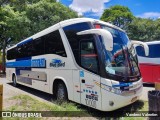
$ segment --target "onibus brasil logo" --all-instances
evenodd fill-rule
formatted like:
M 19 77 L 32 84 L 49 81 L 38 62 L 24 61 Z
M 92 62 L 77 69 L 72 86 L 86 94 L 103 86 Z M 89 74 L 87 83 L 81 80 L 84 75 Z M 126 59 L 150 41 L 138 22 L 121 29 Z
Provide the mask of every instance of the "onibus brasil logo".
M 50 67 L 65 67 L 65 62 L 61 62 L 63 61 L 59 59 L 52 59 L 51 64 L 50 62 Z

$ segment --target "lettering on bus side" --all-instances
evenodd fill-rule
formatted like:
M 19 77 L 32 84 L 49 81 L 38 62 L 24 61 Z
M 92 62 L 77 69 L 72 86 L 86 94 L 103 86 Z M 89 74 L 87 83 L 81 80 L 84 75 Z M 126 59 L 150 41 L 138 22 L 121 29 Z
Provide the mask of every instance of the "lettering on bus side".
M 63 61 L 59 59 L 52 59 L 51 64 L 50 62 L 50 67 L 65 67 L 65 62 L 61 62 Z
M 94 108 L 96 108 L 96 103 L 98 100 L 98 95 L 92 94 L 90 95 L 86 94 L 86 100 L 85 98 L 86 104 L 86 105 L 90 106 Z
M 91 107 L 96 108 L 96 101 L 91 99 L 85 99 L 86 103 L 86 105 L 90 106 Z
M 85 98 L 86 104 L 86 105 L 90 106 L 94 108 L 96 108 L 96 101 L 98 101 L 98 95 L 86 95 L 86 100 Z
M 31 67 L 46 67 L 46 61 L 43 57 L 43 59 L 33 59 L 31 62 Z

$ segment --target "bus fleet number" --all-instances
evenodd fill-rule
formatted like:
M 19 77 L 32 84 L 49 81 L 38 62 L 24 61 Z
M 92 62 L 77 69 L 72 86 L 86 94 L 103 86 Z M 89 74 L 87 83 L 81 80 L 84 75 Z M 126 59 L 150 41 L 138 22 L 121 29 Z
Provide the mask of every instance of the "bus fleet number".
M 94 108 L 96 108 L 96 101 L 92 99 L 85 99 L 86 103 L 86 105 L 90 106 Z

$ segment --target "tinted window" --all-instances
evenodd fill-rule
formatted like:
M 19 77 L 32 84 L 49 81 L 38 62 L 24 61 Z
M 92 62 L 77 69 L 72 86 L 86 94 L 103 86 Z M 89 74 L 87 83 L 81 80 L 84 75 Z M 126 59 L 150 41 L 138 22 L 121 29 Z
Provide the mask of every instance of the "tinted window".
M 13 48 L 12 49 L 7 51 L 7 59 L 9 60 L 19 58 L 29 57 L 34 56 L 46 54 L 55 54 L 65 57 L 67 56 L 64 48 L 60 34 L 58 30 L 53 32 L 52 32 L 48 34 L 33 40 L 31 39 L 26 42 L 18 44 L 17 47 Z
M 149 47 L 149 56 L 145 56 L 144 48 L 141 46 L 137 46 L 136 49 L 138 55 L 144 57 L 157 58 L 159 58 L 160 56 L 160 51 L 159 53 L 160 48 L 160 44 L 156 44 L 152 45 L 148 45 Z
M 28 42 L 27 42 L 23 44 L 17 46 L 17 56 L 15 57 L 20 58 L 32 56 L 33 50 L 33 40 Z
M 32 49 L 31 47 L 29 51 L 33 51 L 32 52 L 31 56 L 41 55 L 45 54 L 45 48 L 44 50 L 45 46 L 45 43 L 43 37 L 39 37 L 41 38 L 38 38 L 34 40 L 33 39 L 33 44 Z
M 159 53 L 160 49 L 160 44 L 157 44 L 153 45 L 149 45 L 149 57 L 153 58 L 157 58 L 160 57 L 160 51 Z
M 139 56 L 143 56 L 144 58 L 145 54 L 144 49 L 142 46 L 138 46 L 136 47 L 136 51 L 138 55 Z
M 82 67 L 86 69 L 95 73 L 98 73 L 97 56 L 95 56 L 96 54 L 95 50 L 95 46 L 93 46 L 93 44 L 95 41 L 95 36 L 90 34 L 91 35 L 77 35 L 77 31 L 78 32 L 90 29 L 92 28 L 90 23 L 86 23 L 86 22 L 84 23 L 80 23 L 71 25 L 63 28 L 69 42 L 74 55 L 75 59 L 77 63 L 78 64 Z M 90 45 L 92 46 L 89 46 Z
M 102 25 L 102 28 L 107 30 L 111 33 L 113 37 L 113 41 L 114 43 L 123 44 L 127 44 L 129 40 L 127 36 L 124 32 L 120 31 L 121 30 L 114 29 L 110 27 Z
M 7 58 L 8 60 L 15 59 L 17 55 L 17 49 L 15 48 L 13 48 L 7 51 Z
M 67 26 L 63 28 L 66 35 L 70 44 L 72 50 L 76 61 L 79 65 L 80 64 L 79 57 L 79 52 L 80 54 L 79 48 L 80 44 L 79 46 L 80 40 L 84 39 L 88 39 L 93 38 L 93 35 L 77 35 L 76 33 L 81 31 L 91 29 L 91 25 L 88 23 L 77 23 L 79 24 L 75 24 L 68 26 Z
M 48 54 L 55 54 L 59 55 L 63 57 L 66 57 L 67 56 L 65 50 L 64 46 L 63 45 L 61 37 L 59 31 L 55 31 L 53 32 L 48 34 L 44 36 L 45 42 L 45 53 Z
M 98 73 L 98 62 L 96 50 L 93 42 L 91 41 L 89 41 L 83 40 L 80 45 L 81 47 L 80 51 L 81 61 L 80 65 L 84 68 L 89 70 L 90 71 L 94 71 L 92 72 Z

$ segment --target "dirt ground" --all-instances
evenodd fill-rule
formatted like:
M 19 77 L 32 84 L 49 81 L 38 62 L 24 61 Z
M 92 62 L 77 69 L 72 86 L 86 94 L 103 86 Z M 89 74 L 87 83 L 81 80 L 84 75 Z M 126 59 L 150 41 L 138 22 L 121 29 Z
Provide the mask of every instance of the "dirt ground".
M 0 77 L 0 84 L 3 84 L 3 92 L 4 102 L 5 104 L 5 99 L 21 94 L 26 94 L 31 96 L 35 98 L 40 100 L 41 101 L 49 102 L 51 100 L 52 96 L 49 94 L 36 90 L 31 88 L 25 87 L 24 88 L 21 86 L 17 88 L 11 85 L 13 84 L 9 81 L 5 79 L 7 78 L 3 77 Z M 155 90 L 155 88 L 151 87 L 145 87 L 144 86 L 142 95 L 140 99 L 146 101 L 148 101 L 148 91 Z M 44 95 L 44 93 L 46 97 L 41 96 Z M 42 93 L 42 95 L 38 95 L 40 94 Z
M 33 98 L 38 100 L 42 102 L 47 102 L 49 104 L 55 104 L 52 101 L 53 97 L 52 95 L 30 88 L 23 86 L 19 86 L 18 88 L 14 87 L 10 81 L 6 80 L 6 78 L 4 77 L 0 77 L 0 84 L 3 84 L 3 109 L 4 109 L 11 106 L 16 105 L 18 103 L 20 104 L 21 101 L 9 100 L 8 99 L 18 95 L 23 94 L 31 96 Z M 71 119 L 74 120 L 97 120 L 97 118 L 93 117 L 74 117 L 70 118 L 66 117 L 51 117 L 47 118 L 43 117 L 44 120 L 62 120 L 60 119 L 65 120 Z
M 46 102 L 50 104 L 54 104 L 51 102 L 53 98 L 52 99 L 52 95 L 46 93 L 30 88 L 22 86 L 17 87 L 19 88 L 14 87 L 10 81 L 6 80 L 6 78 L 4 77 L 0 77 L 0 84 L 3 84 L 3 107 L 4 109 L 11 106 L 16 104 L 21 101 L 8 100 L 8 98 L 22 94 L 25 94 L 30 96 L 34 98 L 40 100 L 38 101 Z M 148 91 L 155 90 L 153 87 L 144 87 L 143 92 L 143 93 L 140 99 L 144 101 L 148 101 Z M 90 119 L 98 119 L 94 117 L 90 117 L 92 118 L 87 118 L 87 120 Z M 55 119 L 60 119 L 58 118 L 57 118 Z M 74 119 L 73 117 L 72 119 Z M 77 119 L 76 117 L 75 119 Z

